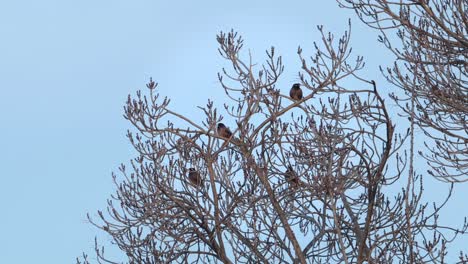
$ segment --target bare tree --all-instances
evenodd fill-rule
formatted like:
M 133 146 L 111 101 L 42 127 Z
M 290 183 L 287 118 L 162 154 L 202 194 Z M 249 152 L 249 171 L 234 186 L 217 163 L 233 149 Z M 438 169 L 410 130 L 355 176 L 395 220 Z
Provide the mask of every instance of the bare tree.
M 387 189 L 401 181 L 401 175 L 407 175 L 408 159 L 403 143 L 410 133 L 397 134 L 377 84 L 358 75 L 364 64 L 362 56 L 352 59 L 350 51 L 350 29 L 339 40 L 319 27 L 322 37 L 321 44 L 315 44 L 315 54 L 307 60 L 300 47 L 297 52 L 303 67 L 299 73 L 300 85 L 284 88 L 275 86 L 283 71 L 282 60 L 272 48 L 266 52 L 266 62 L 262 65 L 255 64 L 250 54 L 243 58 L 243 39 L 234 31 L 217 35 L 220 55 L 229 62 L 231 69 L 224 69 L 217 75 L 230 103 L 219 110 L 212 101 L 200 108 L 206 119 L 198 123 L 171 109 L 170 100 L 159 95 L 156 82 L 147 83 L 148 93 L 138 92 L 135 98 L 129 96 L 124 115 L 136 129 L 136 133 L 128 132 L 128 138 L 140 155 L 131 162 L 131 167 L 121 166 L 122 179 L 114 175 L 117 192 L 108 203 L 107 213 L 99 212 L 99 220 L 89 218 L 93 224 L 111 236 L 112 240 L 128 257 L 128 263 L 342 263 L 399 263 L 445 262 L 447 246 L 457 235 L 465 233 L 468 227 L 466 222 L 458 229 L 439 224 L 438 215 L 445 202 L 430 208 L 423 200 L 423 181 L 417 173 L 409 173 L 411 180 L 399 193 Z M 103 249 L 95 242 L 98 263 L 116 263 L 105 257 Z M 348 79 L 358 81 L 361 86 L 352 88 L 344 85 Z M 89 263 L 85 254 L 77 263 Z M 447 190 L 447 201 L 453 191 Z
M 440 180 L 452 182 L 468 181 L 468 78 L 467 74 L 468 64 L 468 0 L 402 0 L 398 1 L 378 0 L 336 0 L 343 7 L 353 9 L 364 23 L 371 27 L 380 31 L 381 35 L 379 40 L 396 55 L 396 60 L 392 67 L 382 71 L 389 81 L 404 91 L 404 96 L 392 95 L 393 98 L 415 123 L 432 140 L 425 144 L 429 151 L 419 153 L 427 159 L 430 168 L 429 173 Z M 392 39 L 391 33 L 395 33 L 401 43 L 395 43 Z

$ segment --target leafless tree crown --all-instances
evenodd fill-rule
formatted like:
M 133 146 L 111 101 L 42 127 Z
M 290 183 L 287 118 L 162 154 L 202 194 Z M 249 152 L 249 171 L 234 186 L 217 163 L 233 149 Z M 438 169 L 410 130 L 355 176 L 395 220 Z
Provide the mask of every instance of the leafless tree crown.
M 121 166 L 121 181 L 114 175 L 117 191 L 108 204 L 107 213 L 99 212 L 99 220 L 89 218 L 91 222 L 111 236 L 116 245 L 127 254 L 129 263 L 377 263 L 400 263 L 445 262 L 448 244 L 468 227 L 466 222 L 458 229 L 438 224 L 438 214 L 444 203 L 430 207 L 422 200 L 423 182 L 417 173 L 408 171 L 410 157 L 403 144 L 413 130 L 401 135 L 397 133 L 376 81 L 363 79 L 359 74 L 364 65 L 363 57 L 352 57 L 350 50 L 350 29 L 339 39 L 319 27 L 322 43 L 314 43 L 315 55 L 305 56 L 299 47 L 297 52 L 303 68 L 299 72 L 301 99 L 290 93 L 290 87 L 276 86 L 284 70 L 281 56 L 276 55 L 274 48 L 267 50 L 265 64 L 255 64 L 250 55 L 242 56 L 244 41 L 236 32 L 220 33 L 217 37 L 220 55 L 230 64 L 230 69 L 223 69 L 217 76 L 230 102 L 219 110 L 212 101 L 199 108 L 205 119 L 199 123 L 172 109 L 168 98 L 162 98 L 154 81 L 147 83 L 147 92 L 137 92 L 136 97 L 129 97 L 125 109 L 125 116 L 138 131 L 128 133 L 128 139 L 140 155 L 131 162 L 131 167 Z M 427 100 L 429 115 L 438 115 L 432 111 L 444 105 L 440 102 L 430 102 L 431 94 L 419 84 L 422 100 Z M 465 87 L 461 79 L 450 78 L 451 86 L 438 86 L 443 93 L 454 93 Z M 454 54 L 449 64 L 432 63 L 434 70 L 438 67 L 460 69 L 467 64 Z M 96 244 L 98 262 L 115 263 L 106 258 L 102 249 Z M 405 187 L 399 192 L 387 191 L 403 177 Z M 447 100 L 461 105 L 464 98 L 447 95 Z M 361 84 L 352 88 L 344 85 L 349 78 Z M 431 122 L 423 116 L 418 116 L 418 122 Z M 461 124 L 459 119 L 453 119 L 454 127 Z M 460 112 L 454 112 L 450 116 L 461 118 Z M 460 255 L 460 261 L 466 260 L 466 255 Z M 452 192 L 451 187 L 447 192 L 447 200 Z M 88 261 L 86 256 L 77 263 Z
M 395 54 L 396 60 L 392 67 L 382 70 L 389 81 L 404 91 L 404 96 L 393 94 L 393 98 L 424 133 L 432 140 L 425 144 L 428 151 L 420 151 L 421 155 L 425 157 L 430 168 L 429 173 L 441 180 L 452 182 L 468 181 L 468 54 L 468 0 L 402 0 L 398 1 L 376 0 L 336 0 L 344 7 L 353 9 L 362 21 L 371 27 L 381 32 L 380 41 Z M 395 43 L 389 33 L 395 33 L 401 43 Z

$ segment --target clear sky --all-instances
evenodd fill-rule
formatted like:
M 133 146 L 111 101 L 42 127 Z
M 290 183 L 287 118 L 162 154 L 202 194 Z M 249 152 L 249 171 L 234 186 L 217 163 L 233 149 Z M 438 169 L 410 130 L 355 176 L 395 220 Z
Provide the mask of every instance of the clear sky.
M 335 1 L 253 1 L 241 0 L 233 1 L 89 0 L 0 1 L 0 263 L 73 263 L 83 250 L 93 255 L 94 238 L 96 234 L 101 242 L 108 243 L 109 238 L 86 222 L 86 212 L 96 215 L 97 209 L 105 209 L 106 200 L 114 190 L 111 175 L 121 162 L 126 162 L 135 155 L 124 135 L 131 125 L 122 118 L 124 104 L 128 94 L 144 88 L 151 75 L 158 83 L 161 94 L 171 96 L 174 108 L 188 115 L 194 115 L 195 105 L 205 105 L 207 99 L 224 100 L 216 74 L 224 65 L 217 52 L 216 34 L 221 30 L 237 29 L 245 38 L 245 47 L 250 49 L 259 63 L 264 57 L 264 50 L 273 45 L 284 58 L 286 69 L 281 82 L 287 90 L 296 79 L 300 64 L 296 53 L 298 44 L 302 46 L 305 54 L 312 54 L 313 41 L 320 41 L 316 25 L 323 24 L 330 31 L 341 34 L 346 27 L 348 18 L 353 18 L 352 42 L 354 54 L 364 55 L 367 63 L 364 75 L 382 84 L 384 92 L 391 91 L 378 72 L 378 65 L 391 62 L 391 56 L 376 40 L 377 33 L 363 26 L 350 11 L 339 9 Z M 468 198 L 466 183 L 442 216 L 448 223 L 461 224 L 461 213 L 468 214 L 468 209 L 462 202 Z M 447 186 L 428 180 L 425 190 L 430 195 L 439 193 Z M 465 235 L 455 253 L 468 241 Z

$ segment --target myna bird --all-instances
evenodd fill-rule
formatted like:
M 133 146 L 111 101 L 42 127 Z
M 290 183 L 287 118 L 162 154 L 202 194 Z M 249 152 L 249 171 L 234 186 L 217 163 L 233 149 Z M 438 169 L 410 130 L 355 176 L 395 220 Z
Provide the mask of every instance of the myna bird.
M 291 99 L 297 101 L 302 99 L 303 97 L 303 93 L 299 83 L 294 83 L 290 91 L 290 95 Z
M 198 171 L 197 172 L 195 168 L 189 168 L 188 178 L 190 182 L 191 183 L 196 186 L 200 186 L 202 184 L 202 180 Z
M 230 139 L 232 136 L 232 132 L 228 129 L 230 128 L 226 127 L 223 123 L 218 123 L 217 128 L 217 132 L 218 136 L 222 137 L 226 139 Z
M 300 185 L 299 184 L 299 179 L 297 175 L 294 171 L 291 165 L 289 165 L 285 173 L 285 177 L 288 182 L 294 186 Z

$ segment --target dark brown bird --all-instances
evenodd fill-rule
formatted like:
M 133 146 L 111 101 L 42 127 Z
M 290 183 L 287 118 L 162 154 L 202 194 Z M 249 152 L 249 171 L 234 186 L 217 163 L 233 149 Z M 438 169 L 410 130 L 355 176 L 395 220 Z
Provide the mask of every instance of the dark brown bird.
M 431 88 L 431 92 L 436 96 L 439 97 L 443 96 L 443 94 L 441 90 L 436 86 L 432 86 Z
M 198 171 L 195 170 L 195 168 L 189 168 L 188 178 L 191 183 L 196 186 L 200 186 L 202 184 L 202 180 Z
M 285 177 L 288 182 L 294 186 L 298 186 L 299 184 L 299 179 L 297 175 L 291 166 L 289 164 L 288 168 L 285 173 Z
M 295 100 L 296 101 L 301 100 L 303 97 L 303 93 L 299 83 L 294 83 L 290 91 L 290 95 L 291 99 Z
M 218 136 L 228 139 L 232 137 L 232 132 L 230 131 L 228 127 L 227 127 L 222 123 L 218 123 L 217 128 L 217 132 Z

